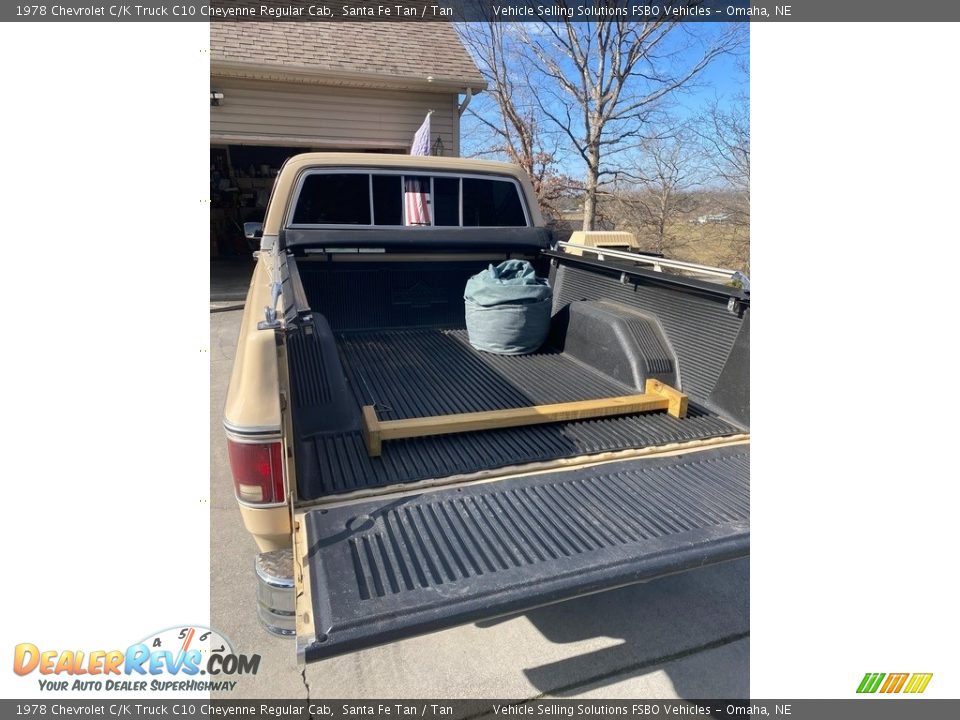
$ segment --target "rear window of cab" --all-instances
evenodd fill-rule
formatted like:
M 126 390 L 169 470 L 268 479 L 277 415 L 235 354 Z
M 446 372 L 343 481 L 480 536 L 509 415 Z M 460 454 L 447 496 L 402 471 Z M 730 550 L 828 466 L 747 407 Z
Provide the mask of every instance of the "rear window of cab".
M 529 223 L 518 183 L 510 178 L 376 172 L 320 172 L 309 172 L 301 180 L 290 223 L 291 227 L 335 226 L 414 227 L 527 227 Z

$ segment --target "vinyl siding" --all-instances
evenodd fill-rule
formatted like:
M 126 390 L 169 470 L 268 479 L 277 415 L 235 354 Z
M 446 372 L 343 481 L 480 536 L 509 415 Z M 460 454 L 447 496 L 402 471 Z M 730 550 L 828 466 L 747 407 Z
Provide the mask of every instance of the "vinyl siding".
M 211 138 L 214 143 L 230 143 L 293 145 L 318 148 L 367 149 L 407 149 L 427 112 L 432 108 L 432 143 L 442 136 L 446 156 L 459 152 L 457 96 L 449 93 L 432 93 L 337 87 L 211 77 L 211 87 L 224 94 L 223 105 L 211 107 Z

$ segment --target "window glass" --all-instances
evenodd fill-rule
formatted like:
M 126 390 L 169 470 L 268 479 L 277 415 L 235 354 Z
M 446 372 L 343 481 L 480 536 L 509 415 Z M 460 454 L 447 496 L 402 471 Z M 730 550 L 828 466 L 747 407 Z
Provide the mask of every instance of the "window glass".
M 461 225 L 461 201 L 462 205 L 462 225 L 466 227 L 522 227 L 527 225 L 521 198 L 516 185 L 508 180 L 427 176 L 344 173 L 314 173 L 305 178 L 293 215 L 293 224 L 324 225 L 429 226 L 456 227 Z M 373 205 L 371 218 L 371 185 Z
M 439 226 L 459 226 L 459 178 L 434 177 L 434 200 L 435 212 L 434 225 Z
M 403 194 L 401 189 L 402 181 L 401 177 L 397 175 L 373 175 L 374 225 L 394 225 L 398 226 L 403 224 Z
M 371 224 L 370 209 L 370 181 L 368 174 L 340 174 L 312 174 L 305 179 L 298 199 L 293 218 L 293 224 L 326 224 L 367 225 Z
M 478 179 L 464 178 L 462 182 L 463 186 L 463 225 L 467 226 L 494 227 L 492 226 L 509 227 L 526 226 L 526 221 L 517 188 L 512 182 L 489 179 Z

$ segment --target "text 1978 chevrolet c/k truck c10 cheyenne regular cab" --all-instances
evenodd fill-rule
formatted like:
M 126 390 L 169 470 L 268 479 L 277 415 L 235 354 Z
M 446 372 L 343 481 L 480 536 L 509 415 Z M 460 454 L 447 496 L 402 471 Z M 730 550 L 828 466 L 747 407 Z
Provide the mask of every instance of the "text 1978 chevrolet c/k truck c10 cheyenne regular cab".
M 249 230 L 263 239 L 245 308 L 224 417 L 235 489 L 244 523 L 262 550 L 256 561 L 260 618 L 272 632 L 295 634 L 299 658 L 309 661 L 744 556 L 749 549 L 749 287 L 745 277 L 727 271 L 595 246 L 552 241 L 529 182 L 519 168 L 503 163 L 445 158 L 360 154 L 303 154 L 288 160 L 277 177 L 262 228 Z M 464 289 L 468 277 L 507 259 L 527 259 L 554 289 L 547 344 L 531 355 L 498 355 L 474 350 L 465 332 Z M 403 194 L 413 183 L 429 202 L 428 225 L 409 226 Z

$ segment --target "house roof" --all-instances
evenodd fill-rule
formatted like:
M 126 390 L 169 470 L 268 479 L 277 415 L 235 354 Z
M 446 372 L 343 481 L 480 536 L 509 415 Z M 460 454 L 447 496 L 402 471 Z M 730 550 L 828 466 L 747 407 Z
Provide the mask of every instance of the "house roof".
M 439 92 L 469 88 L 476 91 L 486 89 L 486 82 L 459 39 L 452 24 L 445 22 L 408 23 L 370 22 L 216 22 L 210 24 L 212 70 L 217 74 L 231 74 L 250 77 L 296 75 L 299 80 L 361 86 L 436 88 Z

